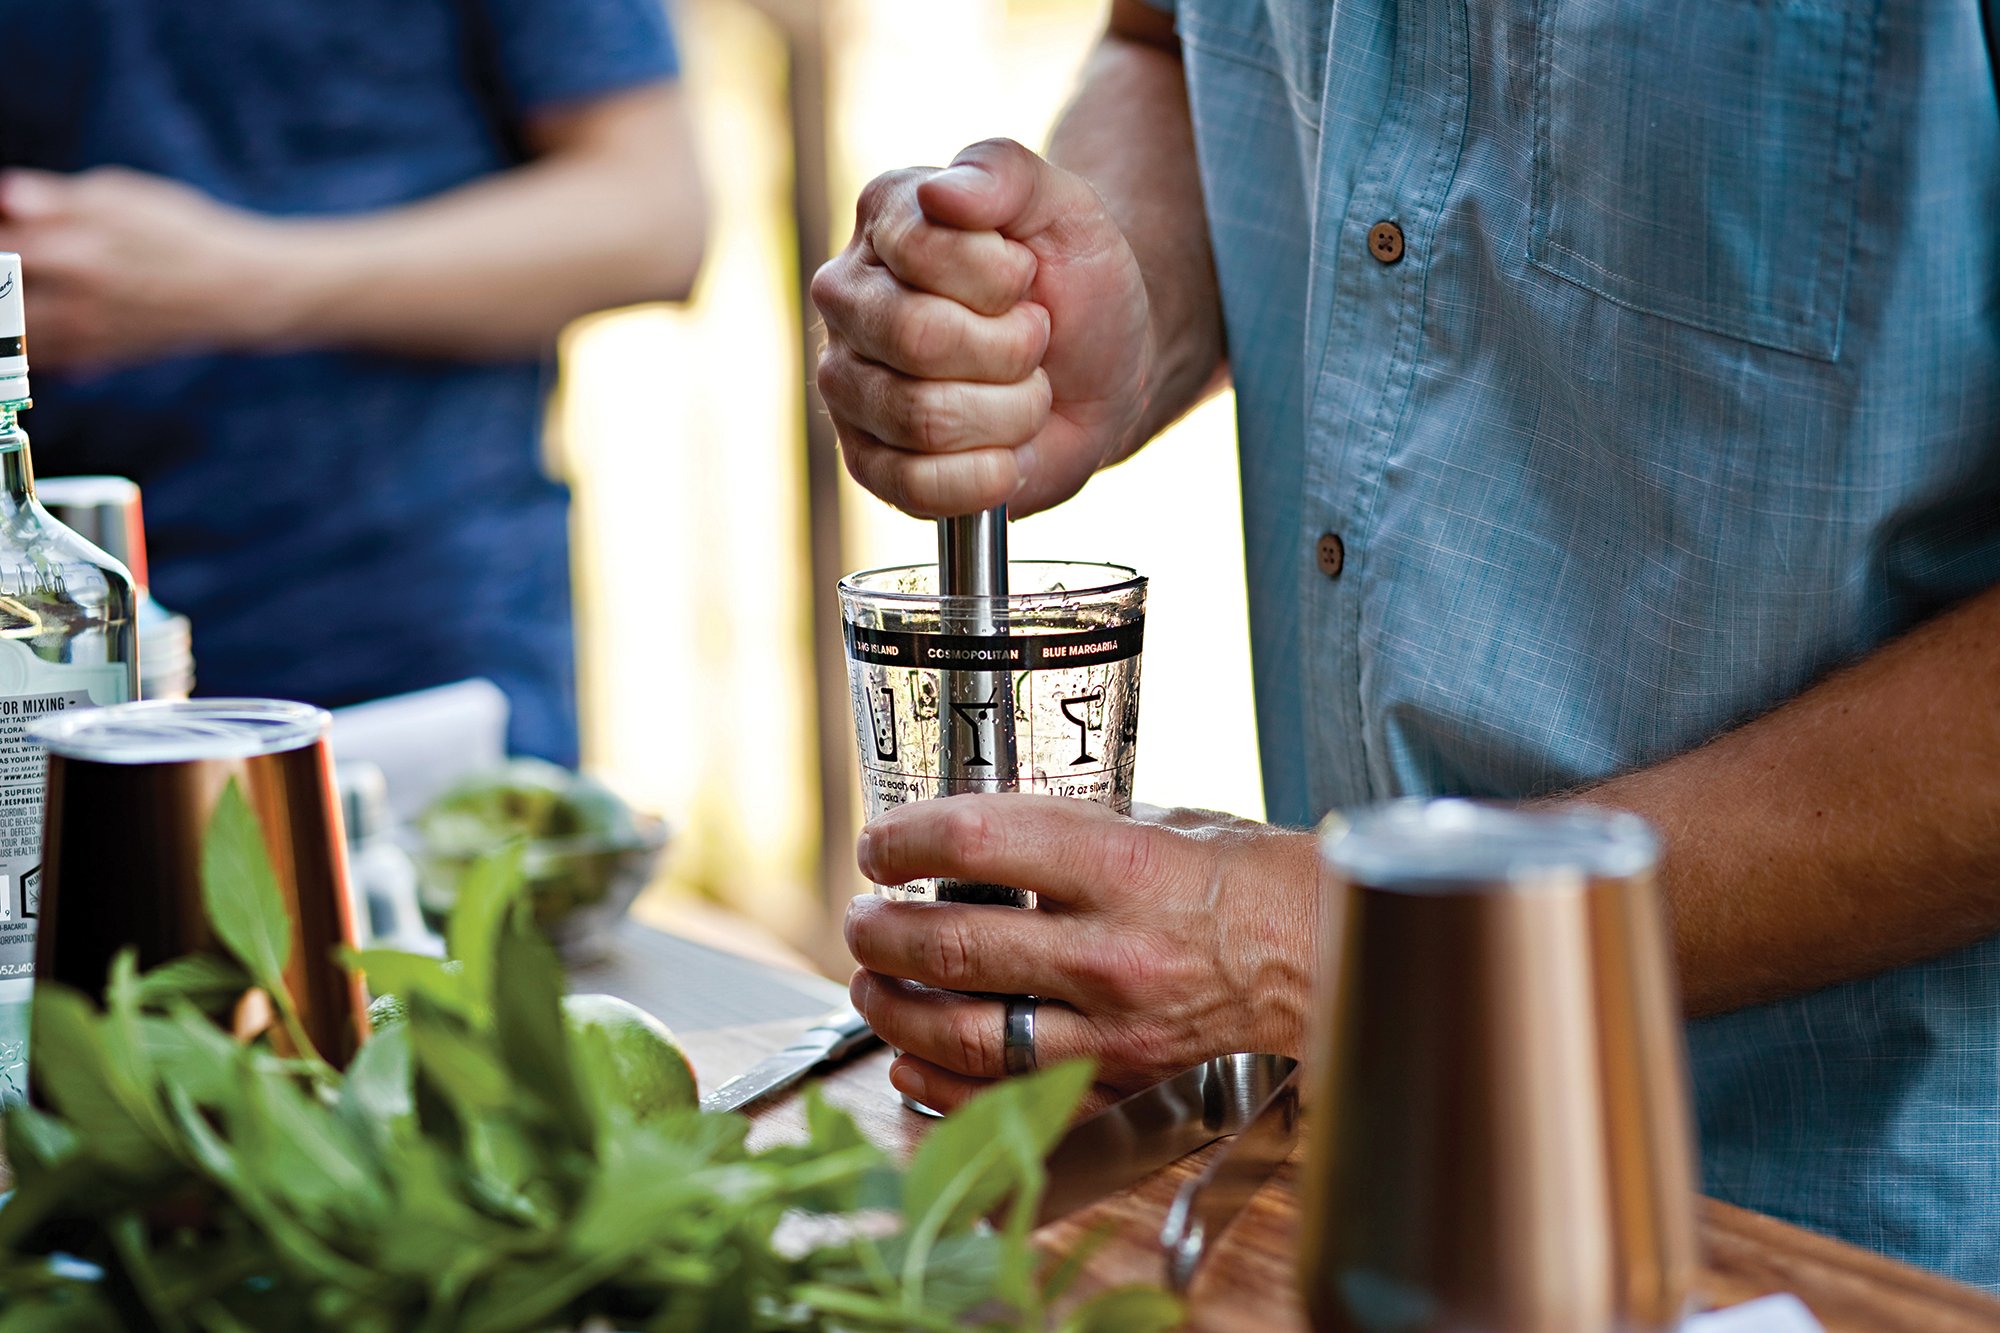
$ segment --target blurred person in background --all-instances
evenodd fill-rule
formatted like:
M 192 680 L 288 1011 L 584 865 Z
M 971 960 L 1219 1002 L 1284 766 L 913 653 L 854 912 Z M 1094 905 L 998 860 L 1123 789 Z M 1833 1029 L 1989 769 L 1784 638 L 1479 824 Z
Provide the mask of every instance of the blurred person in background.
M 538 440 L 556 333 L 572 318 L 605 307 L 686 296 L 704 248 L 704 204 L 671 30 L 658 0 L 0 0 L 0 27 L 14 56 L 0 88 L 0 247 L 24 255 L 39 403 L 33 432 L 51 471 L 125 474 L 144 486 L 155 592 L 194 622 L 201 693 L 283 696 L 334 707 L 472 676 L 491 677 L 511 698 L 513 750 L 573 765 L 578 757 L 565 487 L 544 472 Z
M 1044 159 L 1005 141 L 971 146 L 947 169 L 888 173 L 863 192 L 853 241 L 813 285 L 829 334 L 817 377 L 856 479 L 916 516 L 1055 506 L 1172 421 L 1227 373 L 1236 389 L 1262 765 L 1272 819 L 1299 827 L 1334 809 L 1402 795 L 1583 799 L 1640 812 L 1660 828 L 1709 1192 L 1979 1283 L 2000 1278 L 2000 300 L 2000 140 L 1990 1 L 1938 0 L 1801 6 L 1681 0 L 1179 2 L 1177 14 L 1122 0 Z M 1002 995 L 1039 995 L 1038 1058 L 1095 1057 L 1105 1099 L 1227 1050 L 1301 1052 L 1320 884 L 1311 835 L 1190 810 L 1129 821 L 1081 800 L 975 795 L 902 806 L 863 831 L 860 867 L 877 884 L 940 875 L 1038 890 L 1044 911 L 857 898 L 847 919 L 857 1007 L 902 1055 L 891 1076 L 908 1095 L 947 1109 L 1002 1072 Z

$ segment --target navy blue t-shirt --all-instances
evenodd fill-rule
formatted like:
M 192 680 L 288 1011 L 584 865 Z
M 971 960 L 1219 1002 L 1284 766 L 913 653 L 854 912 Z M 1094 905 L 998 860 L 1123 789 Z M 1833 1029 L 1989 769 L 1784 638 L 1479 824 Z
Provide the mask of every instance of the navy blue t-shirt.
M 335 706 L 482 674 L 511 696 L 515 750 L 574 763 L 576 743 L 565 489 L 545 475 L 538 456 L 545 362 L 468 363 L 343 350 L 277 355 L 197 355 L 85 377 L 36 373 L 36 409 L 26 420 L 45 474 L 108 472 L 132 477 L 144 486 L 155 595 L 193 618 L 201 692 L 295 698 Z M 68 171 L 114 163 L 187 181 L 225 202 L 275 215 L 358 213 L 416 201 L 514 165 L 524 116 L 674 76 L 677 58 L 658 0 L 0 0 L 0 31 L 19 58 L 0 82 L 0 164 Z

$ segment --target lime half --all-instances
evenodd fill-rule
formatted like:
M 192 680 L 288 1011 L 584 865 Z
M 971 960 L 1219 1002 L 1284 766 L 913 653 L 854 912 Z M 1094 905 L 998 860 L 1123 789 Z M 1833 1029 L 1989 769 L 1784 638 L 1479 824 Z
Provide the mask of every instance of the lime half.
M 606 994 L 571 994 L 564 999 L 565 1016 L 572 1031 L 594 1029 L 606 1034 L 613 1071 L 627 1107 L 640 1119 L 668 1110 L 693 1108 L 698 1104 L 698 1088 L 693 1068 L 666 1024 L 632 1003 Z

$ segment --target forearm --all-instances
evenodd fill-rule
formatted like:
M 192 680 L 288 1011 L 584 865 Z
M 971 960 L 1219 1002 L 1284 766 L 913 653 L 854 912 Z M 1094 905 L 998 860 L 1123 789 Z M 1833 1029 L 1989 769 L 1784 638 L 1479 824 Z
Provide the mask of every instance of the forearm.
M 1937 618 L 1767 715 L 1697 750 L 1584 793 L 1586 799 L 1634 810 L 1652 819 L 1665 836 L 1664 881 L 1687 1006 L 1695 1014 L 1717 1012 L 1858 977 L 1938 954 L 2000 931 L 2000 587 Z
M 1103 198 L 1136 255 L 1148 291 L 1151 340 L 1146 409 L 1139 432 L 1123 453 L 1130 453 L 1216 388 L 1225 367 L 1220 300 L 1204 209 L 1183 70 L 1169 20 L 1135 0 L 1115 0 L 1112 27 L 1087 66 L 1081 87 L 1051 136 L 1048 156 L 1053 162 L 1086 178 Z
M 410 205 L 363 215 L 280 221 L 267 229 L 260 265 L 267 280 L 253 291 L 248 340 L 263 345 L 346 346 L 471 359 L 524 355 L 546 348 L 565 322 L 590 311 L 647 300 L 684 298 L 693 282 L 704 243 L 704 198 L 686 134 L 657 134 L 664 120 L 683 125 L 679 89 L 663 87 L 623 96 L 671 104 L 671 116 L 636 114 L 629 123 L 600 126 L 519 167 Z

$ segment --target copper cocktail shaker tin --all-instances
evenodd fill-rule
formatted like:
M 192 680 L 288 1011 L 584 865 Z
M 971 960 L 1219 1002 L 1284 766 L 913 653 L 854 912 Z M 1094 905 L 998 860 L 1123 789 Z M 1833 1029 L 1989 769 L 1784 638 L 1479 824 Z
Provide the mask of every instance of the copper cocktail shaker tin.
M 1321 831 L 1327 878 L 1317 1035 L 1309 1056 L 1309 1149 L 1300 1279 L 1314 1328 L 1325 1333 L 1664 1333 L 1681 1323 L 1696 1268 L 1695 1163 L 1682 1028 L 1649 827 L 1633 815 L 1578 807 L 1532 811 L 1453 801 L 1412 801 L 1327 820 Z
M 38 725 L 33 735 L 49 749 L 41 904 L 36 960 L 37 984 L 54 980 L 98 996 L 117 950 L 133 945 L 142 970 L 191 952 L 222 952 L 209 927 L 202 894 L 202 844 L 217 800 L 229 780 L 237 781 L 263 833 L 293 934 L 287 980 L 307 1035 L 329 1061 L 344 1065 L 366 1032 L 365 996 L 358 978 L 339 965 L 335 951 L 355 941 L 343 832 L 327 739 L 329 714 L 308 705 L 276 701 L 215 699 L 135 703 L 71 713 Z

